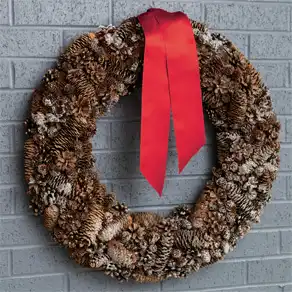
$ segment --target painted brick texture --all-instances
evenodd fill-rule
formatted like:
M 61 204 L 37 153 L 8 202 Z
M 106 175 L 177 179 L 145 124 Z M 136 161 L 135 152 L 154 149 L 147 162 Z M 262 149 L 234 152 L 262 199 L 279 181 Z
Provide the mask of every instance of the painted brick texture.
M 291 17 L 292 0 L 179 0 L 86 0 L 61 0 L 0 0 L 0 292 L 113 292 L 117 291 L 132 292 L 169 292 L 173 291 L 210 292 L 292 292 L 292 73 L 292 40 Z M 281 122 L 281 163 L 280 172 L 272 190 L 272 200 L 267 206 L 259 224 L 254 225 L 252 230 L 224 260 L 181 280 L 170 280 L 156 284 L 119 283 L 101 273 L 82 268 L 73 263 L 64 249 L 57 246 L 43 227 L 40 218 L 34 218 L 29 210 L 23 179 L 23 148 L 24 136 L 22 123 L 27 113 L 30 95 L 46 70 L 53 66 L 59 53 L 77 36 L 85 32 L 97 30 L 99 25 L 118 24 L 124 19 L 142 12 L 151 7 L 159 7 L 172 11 L 181 10 L 194 20 L 206 22 L 211 30 L 222 32 L 247 56 L 259 71 L 270 90 L 274 107 Z M 166 180 L 163 197 L 159 198 L 139 173 L 139 150 L 141 92 L 138 88 L 131 96 L 125 98 L 104 118 L 97 125 L 97 134 L 92 140 L 96 164 L 107 187 L 116 193 L 120 201 L 125 201 L 132 210 L 151 210 L 164 215 L 176 205 L 184 203 L 191 204 L 197 199 L 211 173 L 211 169 L 216 160 L 216 148 L 213 128 L 206 119 L 207 144 L 190 162 L 181 175 L 178 175 L 174 133 L 172 128 L 169 140 L 169 155 Z

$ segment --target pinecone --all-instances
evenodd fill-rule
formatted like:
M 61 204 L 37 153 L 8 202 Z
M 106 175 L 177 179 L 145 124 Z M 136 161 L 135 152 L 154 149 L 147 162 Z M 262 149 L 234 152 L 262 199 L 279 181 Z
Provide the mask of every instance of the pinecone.
M 125 203 L 121 203 L 117 202 L 117 204 L 113 206 L 114 209 L 118 211 L 122 214 L 124 214 L 128 213 L 128 206 L 125 205 Z
M 189 208 L 187 206 L 183 205 L 180 205 L 182 206 L 178 206 L 173 212 L 173 215 L 179 217 L 185 218 L 189 216 L 191 212 Z

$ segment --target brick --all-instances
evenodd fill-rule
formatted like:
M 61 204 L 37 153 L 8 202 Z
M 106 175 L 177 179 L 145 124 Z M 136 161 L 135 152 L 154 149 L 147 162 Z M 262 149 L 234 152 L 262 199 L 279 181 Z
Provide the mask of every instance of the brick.
M 292 232 L 291 230 L 289 231 L 281 231 L 281 253 L 292 253 Z
M 211 145 L 213 146 L 204 146 L 189 162 L 180 175 L 198 175 L 207 174 L 211 173 L 211 168 L 215 165 L 216 159 L 216 149 L 215 145 Z M 178 175 L 178 169 L 177 152 L 175 151 L 170 151 L 169 154 L 167 169 L 167 174 L 170 175 Z
M 109 8 L 109 2 L 101 0 L 75 1 L 66 0 L 58 1 L 49 0 L 45 1 L 39 0 L 33 0 L 29 1 L 25 0 L 14 0 L 15 24 L 34 25 L 95 25 L 96 23 L 103 24 L 108 24 Z
M 50 236 L 43 226 L 41 220 L 32 216 L 28 216 L 30 217 L 25 217 L 17 219 L 0 219 L 0 245 L 6 245 L 10 246 L 17 245 L 40 244 L 46 244 L 52 241 Z
M 0 277 L 7 276 L 9 276 L 9 251 L 0 251 Z
M 54 67 L 55 62 L 34 60 L 25 60 L 23 61 L 17 60 L 14 61 L 15 75 L 15 88 L 33 88 L 37 86 L 40 82 L 43 76 L 47 71 L 49 69 Z
M 290 80 L 290 84 L 292 84 L 292 74 L 291 76 L 292 70 L 292 63 L 290 62 L 289 66 Z
M 286 282 L 290 282 L 291 280 L 292 262 L 292 258 L 288 259 L 276 259 L 262 260 L 252 261 L 248 262 L 248 283 L 252 284 L 269 283 Z
M 223 35 L 231 41 L 232 41 L 235 46 L 243 53 L 245 54 L 247 53 L 248 43 L 248 37 L 246 34 L 234 33 L 224 32 Z
M 0 160 L 0 183 L 4 183 L 8 184 L 19 183 L 23 178 L 23 164 L 22 157 L 20 156 L 13 156 L 11 157 L 1 157 Z
M 0 152 L 8 152 L 12 151 L 13 141 L 13 125 L 0 125 Z
M 93 149 L 106 149 L 110 148 L 111 141 L 110 130 L 110 123 L 106 122 L 97 121 L 97 130 L 95 136 L 93 137 L 92 142 Z
M 37 276 L 26 278 L 9 278 L 0 280 L 0 292 L 53 292 L 51 291 L 58 292 L 65 292 L 64 287 L 64 275 L 56 275 L 54 276 Z
M 288 118 L 290 119 L 286 119 L 286 142 L 292 142 L 292 119 Z
M 4 56 L 37 57 L 55 57 L 59 55 L 59 51 L 61 43 L 61 32 L 59 31 L 48 30 L 34 29 L 27 30 L 19 27 L 15 28 L 0 28 L 0 56 Z
M 140 145 L 140 141 L 141 121 L 128 121 L 122 122 L 124 121 L 112 122 L 112 149 L 124 149 L 128 150 L 139 149 Z M 209 119 L 206 116 L 205 121 L 206 144 L 210 144 L 215 143 L 215 131 Z M 172 119 L 171 119 L 169 135 L 169 147 L 175 147 L 176 144 L 175 139 L 175 134 L 174 127 Z
M 289 2 L 292 2 L 292 0 L 279 0 L 276 2 L 287 2 L 285 3 Z M 264 0 L 261 2 L 274 2 L 274 0 Z M 256 0 L 250 0 L 253 1 L 258 1 Z
M 22 121 L 26 118 L 28 110 L 28 102 L 30 99 L 30 93 L 12 92 L 0 92 L 0 120 L 17 120 Z
M 218 4 L 214 2 L 209 4 L 205 4 L 206 14 L 206 21 L 210 27 L 218 29 L 236 29 L 259 30 L 275 30 L 288 31 L 289 29 L 288 22 L 289 24 L 289 10 L 286 5 L 276 4 L 265 4 L 237 3 L 232 3 L 228 4 L 222 3 Z
M 184 279 L 179 280 L 175 279 L 168 280 L 162 283 L 162 291 L 168 291 L 166 292 L 175 291 L 192 291 L 196 289 L 207 288 L 224 287 L 228 282 L 228 286 L 233 286 L 245 284 L 244 283 L 246 275 L 246 270 L 245 263 L 241 262 L 237 263 L 222 263 L 216 263 L 209 267 L 199 270 L 195 275 L 191 275 Z
M 281 125 L 280 132 L 280 142 L 289 142 L 289 135 L 288 131 L 291 129 L 287 129 L 286 122 L 287 124 L 288 119 L 283 117 L 278 117 L 278 119 Z
M 105 276 L 103 272 L 76 272 L 74 273 L 70 273 L 70 292 L 78 292 L 82 291 L 91 292 L 97 292 L 97 288 L 99 292 L 119 291 L 120 292 L 146 292 L 150 291 L 155 292 L 160 292 L 160 283 L 152 284 L 149 283 L 145 284 L 138 284 L 131 281 L 127 282 L 123 282 L 122 284 L 115 279 L 108 276 Z
M 130 96 L 122 97 L 120 100 L 111 110 L 105 117 L 108 118 L 115 118 L 129 120 L 136 119 L 140 119 L 141 115 L 141 89 L 139 88 L 134 91 Z
M 291 164 L 292 158 L 292 148 L 284 148 L 283 145 L 280 151 L 280 170 L 285 171 L 291 171 L 292 169 L 292 162 Z
M 63 43 L 66 48 L 70 43 L 71 43 L 77 38 L 86 33 L 93 32 L 95 32 L 99 30 L 99 28 L 91 28 L 93 29 L 88 29 L 70 30 L 65 30 L 64 33 Z
M 265 34 L 251 34 L 250 39 L 250 58 L 269 59 L 292 59 L 292 45 L 291 47 L 292 39 L 292 35 L 280 34 L 281 33 L 273 35 Z
M 230 290 L 231 289 L 223 290 L 213 290 L 211 291 L 218 292 L 283 292 L 281 287 L 277 286 L 272 287 L 268 286 L 260 287 L 259 286 L 257 287 L 239 288 Z M 197 292 L 199 292 L 198 290 Z
M 292 91 L 288 90 L 271 90 L 271 95 L 274 111 L 278 114 L 288 114 L 286 115 L 292 114 Z
M 139 168 L 139 153 L 133 152 L 115 152 L 111 153 L 96 153 L 95 155 L 97 168 L 101 171 L 101 178 L 111 179 L 115 178 L 116 179 L 124 178 L 141 177 L 141 174 Z M 192 175 L 202 174 L 206 174 L 210 173 L 211 169 L 215 163 L 216 155 L 215 150 L 208 146 L 206 146 L 201 149 L 199 153 L 192 158 L 181 174 Z M 177 155 L 176 151 L 169 151 L 167 170 L 167 175 L 178 175 L 178 170 Z
M 64 248 L 56 246 L 51 247 L 31 248 L 18 249 L 12 251 L 12 255 L 13 275 L 20 275 L 40 273 L 40 274 L 55 273 L 60 273 L 66 270 L 67 271 L 71 269 L 78 268 L 82 268 L 69 258 L 68 254 Z
M 195 202 L 200 195 L 206 183 L 206 179 L 196 178 L 183 178 L 181 179 L 169 179 L 165 181 L 165 184 L 162 197 L 159 197 L 155 191 L 145 179 L 141 180 L 129 180 L 113 181 L 113 191 L 117 194 L 119 199 L 125 203 L 130 206 L 143 206 L 175 204 L 184 204 L 191 203 Z
M 9 16 L 8 0 L 0 0 L 0 8 L 1 6 L 0 13 L 0 25 L 10 24 L 9 23 L 9 19 L 8 14 Z
M 24 142 L 26 139 L 25 131 L 23 123 L 19 124 L 15 124 L 14 127 L 14 148 L 15 152 L 23 152 L 24 148 Z
M 102 179 L 123 178 L 129 178 L 134 177 L 141 176 L 139 169 L 139 153 L 128 153 L 122 152 L 118 153 L 114 152 L 109 153 L 97 153 L 94 155 L 96 159 L 96 167 L 100 172 L 100 176 Z
M 13 187 L 9 188 L 1 188 L 0 191 L 0 215 L 3 214 L 11 214 L 13 211 L 14 198 Z
M 289 68 L 288 64 L 284 63 L 272 63 L 274 62 L 264 63 L 259 61 L 257 62 L 255 61 L 251 63 L 253 63 L 255 67 L 260 73 L 265 84 L 269 87 L 277 88 L 278 87 L 289 87 L 288 68 Z
M 10 77 L 9 66 L 10 66 L 8 61 L 6 60 L 0 60 L 0 88 L 9 88 L 10 86 Z M 1 16 L 0 18 L 1 20 Z
M 272 199 L 275 200 L 284 200 L 286 199 L 287 187 L 287 178 L 286 176 L 278 175 L 278 176 L 274 182 L 273 181 L 272 192 Z
M 164 9 L 170 12 L 181 11 L 188 15 L 189 18 L 196 21 L 200 21 L 202 19 L 201 12 L 201 7 L 200 3 L 192 2 L 185 2 L 175 1 L 177 2 L 169 1 L 162 1 L 164 2 L 158 1 L 154 1 L 153 3 L 153 7 L 158 8 Z
M 113 122 L 112 125 L 112 148 L 115 149 L 123 149 L 128 150 L 135 149 L 139 149 L 140 141 L 140 130 L 141 124 L 140 120 L 135 122 Z
M 263 213 L 261 217 L 261 223 L 254 226 L 255 228 L 264 227 L 291 227 L 292 225 L 292 203 L 286 202 L 288 203 L 278 203 L 274 202 L 269 204 L 265 207 L 265 208 Z
M 150 1 L 148 0 L 142 0 L 138 1 L 132 0 L 114 0 L 113 3 L 113 21 L 115 25 L 119 24 L 121 22 L 126 19 L 130 17 L 136 16 L 141 13 L 145 12 L 146 10 L 150 8 Z
M 239 241 L 237 246 L 234 251 L 229 253 L 225 258 L 251 257 L 266 256 L 278 254 L 279 246 L 279 236 L 280 236 L 279 232 L 261 232 L 259 233 L 250 233 L 244 238 Z
M 134 149 L 139 149 L 140 145 L 140 139 L 141 121 L 140 120 L 138 121 L 130 122 L 132 121 L 121 122 L 113 122 L 112 125 L 112 148 L 115 149 L 125 149 L 129 150 Z M 173 124 L 171 122 L 171 125 L 169 135 L 169 146 L 174 148 L 175 144 L 175 140 Z
M 284 287 L 283 288 L 283 292 L 292 292 L 292 285 L 288 285 L 284 284 L 280 286 Z
M 13 192 L 14 190 L 15 202 L 15 213 L 18 214 L 32 214 L 32 210 L 30 209 L 29 208 L 29 197 L 26 193 L 25 191 L 27 188 L 27 186 L 23 184 L 19 184 L 21 185 L 14 187 Z

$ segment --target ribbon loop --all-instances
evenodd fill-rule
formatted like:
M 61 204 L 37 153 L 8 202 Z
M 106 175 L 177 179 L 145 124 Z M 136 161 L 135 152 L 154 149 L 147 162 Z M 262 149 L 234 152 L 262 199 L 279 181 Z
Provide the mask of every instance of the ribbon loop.
M 166 169 L 170 120 L 170 111 L 172 110 L 179 165 L 179 172 L 181 172 L 191 158 L 205 143 L 205 132 L 200 83 L 199 66 L 196 45 L 191 25 L 187 16 L 181 12 L 170 13 L 164 10 L 152 8 L 137 17 L 142 26 L 145 36 L 144 66 L 143 71 L 141 136 L 140 155 L 140 170 L 145 177 L 161 197 Z

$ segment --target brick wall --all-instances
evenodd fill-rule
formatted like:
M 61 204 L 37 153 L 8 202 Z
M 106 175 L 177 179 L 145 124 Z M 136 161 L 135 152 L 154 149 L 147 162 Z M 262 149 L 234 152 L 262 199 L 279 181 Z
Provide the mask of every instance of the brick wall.
M 272 292 L 292 292 L 292 116 L 291 64 L 292 59 L 291 0 L 229 1 L 225 0 L 188 1 L 98 0 L 0 0 L 0 292 L 33 292 L 146 291 L 157 292 L 161 291 Z M 275 109 L 282 123 L 281 171 L 273 189 L 273 201 L 268 205 L 260 223 L 239 243 L 238 248 L 223 261 L 200 271 L 184 280 L 169 280 L 161 284 L 140 285 L 131 283 L 122 285 L 102 274 L 82 269 L 69 260 L 65 251 L 54 244 L 38 219 L 31 216 L 27 208 L 28 202 L 24 192 L 22 159 L 23 139 L 22 121 L 26 115 L 29 96 L 43 74 L 54 62 L 62 47 L 78 34 L 92 30 L 101 24 L 118 23 L 124 18 L 143 12 L 152 5 L 170 10 L 182 10 L 194 19 L 208 22 L 210 28 L 224 33 L 248 56 L 261 73 L 271 91 Z M 139 121 L 140 93 L 133 95 L 122 100 L 112 113 L 98 123 L 98 133 L 93 142 L 98 167 L 110 189 L 116 191 L 119 199 L 127 202 L 133 209 L 166 212 L 176 204 L 193 202 L 200 193 L 215 161 L 216 150 L 214 144 L 212 128 L 207 122 L 208 143 L 189 163 L 182 175 L 178 176 L 173 134 L 170 140 L 167 182 L 162 200 L 157 196 L 141 176 L 139 172 Z

